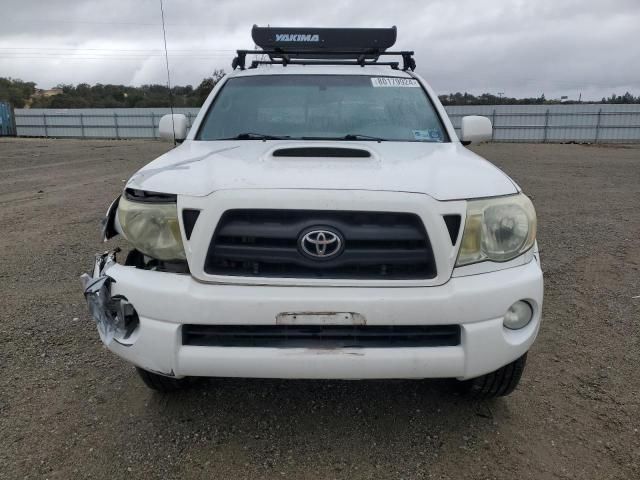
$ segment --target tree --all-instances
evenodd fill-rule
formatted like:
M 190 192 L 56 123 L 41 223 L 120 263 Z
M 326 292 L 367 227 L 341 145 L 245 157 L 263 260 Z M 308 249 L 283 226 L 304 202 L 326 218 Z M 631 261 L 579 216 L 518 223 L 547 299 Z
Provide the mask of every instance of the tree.
M 11 102 L 14 107 L 21 108 L 28 105 L 34 108 L 99 108 L 168 107 L 170 102 L 169 90 L 165 84 L 146 84 L 138 87 L 98 83 L 94 85 L 83 83 L 76 85 L 61 84 L 57 86 L 63 90 L 61 94 L 49 96 L 34 96 L 36 83 L 0 77 L 0 100 Z M 560 102 L 556 100 L 548 100 L 543 93 L 538 97 L 517 98 L 501 96 L 486 92 L 476 96 L 467 92 L 454 92 L 438 96 L 443 105 L 489 105 L 504 104 L 508 105 L 531 104 L 550 104 Z M 171 90 L 171 97 L 176 107 L 200 107 L 212 90 L 225 74 L 223 70 L 214 70 L 211 76 L 204 78 L 195 89 L 192 85 L 174 86 Z M 602 98 L 602 103 L 640 103 L 640 96 L 635 96 L 628 92 L 623 95 L 612 94 L 609 98 Z
M 216 69 L 211 77 L 205 78 L 195 90 L 196 94 L 200 100 L 200 105 L 202 105 L 211 91 L 212 91 L 215 86 L 222 78 L 225 74 L 223 70 Z
M 12 104 L 15 108 L 20 108 L 24 107 L 28 100 L 35 92 L 35 82 L 25 82 L 19 79 L 5 78 L 0 78 L 0 101 L 7 101 Z
M 107 84 L 90 85 L 82 82 L 76 86 L 70 85 L 58 85 L 62 90 L 61 94 L 45 97 L 35 97 L 32 102 L 32 107 L 43 108 L 98 108 L 167 107 L 170 103 L 170 96 L 167 86 L 158 84 L 148 84 L 137 87 Z M 204 79 L 195 90 L 192 85 L 180 86 L 174 86 L 171 90 L 171 99 L 176 107 L 200 107 L 209 93 L 225 74 L 223 70 L 215 70 L 212 76 Z M 29 93 L 25 98 L 28 99 L 33 93 Z

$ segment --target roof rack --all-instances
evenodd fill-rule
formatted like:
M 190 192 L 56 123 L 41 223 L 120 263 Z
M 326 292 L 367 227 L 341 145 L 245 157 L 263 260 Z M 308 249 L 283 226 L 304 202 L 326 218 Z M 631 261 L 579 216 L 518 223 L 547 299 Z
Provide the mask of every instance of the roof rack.
M 249 68 L 256 68 L 260 65 L 272 65 L 277 64 L 285 66 L 292 64 L 305 65 L 359 65 L 363 67 L 367 65 L 387 65 L 394 69 L 399 69 L 399 62 L 395 61 L 380 62 L 380 56 L 402 56 L 402 70 L 415 70 L 414 51 L 386 51 L 395 43 L 397 32 L 396 27 L 386 28 L 288 28 L 260 27 L 253 25 L 252 36 L 255 43 L 262 50 L 237 50 L 237 54 L 232 63 L 233 69 L 246 69 L 246 55 L 262 55 L 263 59 L 252 61 Z M 269 60 L 264 59 L 265 54 Z

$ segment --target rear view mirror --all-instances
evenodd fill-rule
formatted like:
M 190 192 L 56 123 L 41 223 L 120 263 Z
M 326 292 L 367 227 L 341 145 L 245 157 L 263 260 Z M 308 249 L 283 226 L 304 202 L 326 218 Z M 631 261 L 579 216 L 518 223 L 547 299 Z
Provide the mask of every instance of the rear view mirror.
M 476 144 L 485 141 L 491 140 L 492 136 L 492 126 L 491 122 L 487 117 L 479 116 L 466 116 L 462 118 L 461 127 L 461 142 L 466 145 L 471 144 Z
M 160 138 L 170 141 L 174 141 L 174 131 L 175 133 L 175 141 L 180 142 L 186 138 L 188 126 L 188 122 L 186 116 L 183 114 L 168 114 L 161 117 L 159 124 L 159 132 Z

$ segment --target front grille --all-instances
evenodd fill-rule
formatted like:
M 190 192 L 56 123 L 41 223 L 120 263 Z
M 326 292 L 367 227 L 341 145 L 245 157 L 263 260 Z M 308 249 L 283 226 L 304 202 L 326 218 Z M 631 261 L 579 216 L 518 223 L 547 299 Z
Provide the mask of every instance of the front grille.
M 233 347 L 309 348 L 384 348 L 456 346 L 460 344 L 460 327 L 456 325 L 406 326 L 335 326 L 313 325 L 304 326 L 276 325 L 190 325 L 182 325 L 182 344 L 190 346 Z
M 427 233 L 420 218 L 416 214 L 404 213 L 350 211 L 273 210 L 229 210 L 222 215 L 209 248 L 205 263 L 205 272 L 209 274 L 257 277 L 357 279 L 427 279 L 436 277 L 436 268 L 432 250 Z M 316 259 L 302 253 L 300 242 L 301 235 L 316 228 L 329 230 L 340 234 L 344 243 L 339 254 L 329 259 Z

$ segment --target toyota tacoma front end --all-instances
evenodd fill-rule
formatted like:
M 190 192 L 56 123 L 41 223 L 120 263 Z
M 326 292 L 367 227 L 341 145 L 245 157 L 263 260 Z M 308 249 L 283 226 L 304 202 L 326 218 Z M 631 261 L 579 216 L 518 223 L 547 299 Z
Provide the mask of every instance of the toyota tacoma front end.
M 404 54 L 405 69 L 366 57 L 355 64 L 346 61 L 344 48 L 330 61 L 318 61 L 319 51 L 297 46 L 298 64 L 284 56 L 285 68 L 244 68 L 243 60 L 234 62 L 241 67 L 223 79 L 210 94 L 189 132 L 181 115 L 163 117 L 160 133 L 185 141 L 136 173 L 107 212 L 103 230 L 105 240 L 121 233 L 132 248 L 121 264 L 113 251 L 97 255 L 93 272 L 83 277 L 85 294 L 102 339 L 110 350 L 136 366 L 149 387 L 164 391 L 182 387 L 190 377 L 238 377 L 348 379 L 389 378 L 452 378 L 480 397 L 506 395 L 516 387 L 540 325 L 543 293 L 542 276 L 536 242 L 536 214 L 531 202 L 508 176 L 461 144 L 486 139 L 491 130 L 487 118 L 463 118 L 461 142 L 438 99 Z M 253 37 L 281 35 L 286 31 L 255 28 Z M 320 38 L 335 31 L 310 29 Z M 278 63 L 282 50 L 272 52 L 271 63 Z

